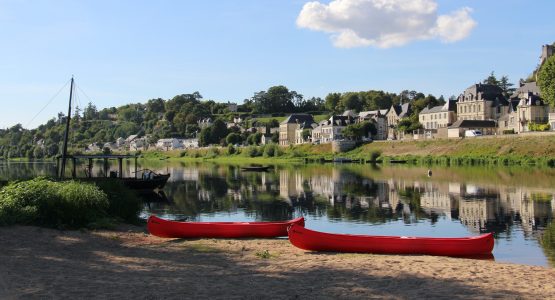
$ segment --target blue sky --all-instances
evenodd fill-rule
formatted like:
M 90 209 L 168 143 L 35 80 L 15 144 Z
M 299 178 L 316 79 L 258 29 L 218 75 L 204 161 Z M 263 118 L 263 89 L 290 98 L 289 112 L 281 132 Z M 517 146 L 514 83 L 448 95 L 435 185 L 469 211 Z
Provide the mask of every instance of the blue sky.
M 502 1 L 390 0 L 386 2 L 421 5 L 424 1 L 426 13 L 419 15 L 421 23 L 433 26 L 408 30 L 396 28 L 381 12 L 353 6 L 354 0 L 321 1 L 314 6 L 305 6 L 308 1 L 261 0 L 181 1 L 49 1 L 0 0 L 0 127 L 4 128 L 19 123 L 30 129 L 65 110 L 69 91 L 65 90 L 32 121 L 33 117 L 74 74 L 81 91 L 79 101 L 82 106 L 91 101 L 100 108 L 140 102 L 159 97 L 167 99 L 179 94 L 198 91 L 207 99 L 242 103 L 244 99 L 271 86 L 281 84 L 308 97 L 325 97 L 328 93 L 377 89 L 396 93 L 405 89 L 446 96 L 457 95 L 468 86 L 483 79 L 493 70 L 498 76 L 507 75 L 513 83 L 526 76 L 536 67 L 542 44 L 555 42 L 555 1 L 547 0 L 526 1 L 506 0 Z M 405 34 L 391 43 L 375 37 L 384 33 Z M 436 16 L 449 16 L 452 23 L 437 30 Z M 326 15 L 314 14 L 317 8 L 326 10 Z M 393 7 L 393 16 L 406 16 L 397 12 Z M 455 19 L 455 12 L 462 12 L 461 18 Z

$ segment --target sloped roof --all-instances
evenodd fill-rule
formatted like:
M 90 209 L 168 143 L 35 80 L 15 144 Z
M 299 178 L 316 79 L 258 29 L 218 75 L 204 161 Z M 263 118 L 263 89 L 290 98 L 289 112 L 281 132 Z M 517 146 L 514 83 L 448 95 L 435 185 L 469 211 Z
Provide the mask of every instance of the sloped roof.
M 489 120 L 458 120 L 450 126 L 448 127 L 451 128 L 493 128 L 497 127 L 495 121 Z
M 311 123 L 309 124 L 315 123 L 312 115 L 306 114 L 292 114 L 289 116 L 283 121 L 279 124 L 284 124 L 303 123 L 307 123 L 305 122 Z

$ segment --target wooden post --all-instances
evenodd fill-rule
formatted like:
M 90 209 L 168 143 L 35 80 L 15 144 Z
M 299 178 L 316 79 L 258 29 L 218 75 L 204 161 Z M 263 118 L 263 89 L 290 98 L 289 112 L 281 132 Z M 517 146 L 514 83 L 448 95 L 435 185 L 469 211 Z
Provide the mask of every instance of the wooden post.
M 137 178 L 138 167 L 137 162 L 137 156 L 135 156 L 135 178 Z
M 123 158 L 119 157 L 121 158 L 118 158 L 119 168 L 119 178 L 122 178 L 123 164 Z
M 77 163 L 76 162 L 76 158 L 72 158 L 73 167 L 72 170 L 72 178 L 76 178 L 76 167 Z
M 92 176 L 93 160 L 94 159 L 90 158 L 88 160 L 88 177 L 91 178 Z
M 60 173 L 61 172 L 60 169 L 60 157 L 57 157 L 56 160 L 56 173 L 57 175 L 55 176 L 61 176 Z
M 105 177 L 108 177 L 108 159 L 106 158 L 104 158 L 104 169 Z

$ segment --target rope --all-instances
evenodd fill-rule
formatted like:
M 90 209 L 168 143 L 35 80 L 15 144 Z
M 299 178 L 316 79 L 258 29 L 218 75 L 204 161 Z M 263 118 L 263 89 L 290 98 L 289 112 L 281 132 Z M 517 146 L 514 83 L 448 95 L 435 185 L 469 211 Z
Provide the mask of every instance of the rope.
M 51 97 L 47 104 L 35 115 L 32 118 L 26 125 L 25 127 L 28 127 L 33 120 L 43 111 L 44 111 L 49 104 L 58 96 L 65 87 L 69 84 L 70 80 L 68 80 L 58 91 L 53 97 Z

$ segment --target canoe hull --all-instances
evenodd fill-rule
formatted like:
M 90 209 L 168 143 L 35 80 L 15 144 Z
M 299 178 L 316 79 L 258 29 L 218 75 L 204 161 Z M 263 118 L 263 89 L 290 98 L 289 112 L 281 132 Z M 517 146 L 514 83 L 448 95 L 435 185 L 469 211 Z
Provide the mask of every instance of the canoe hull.
M 335 234 L 313 231 L 300 226 L 292 225 L 289 230 L 288 234 L 290 242 L 295 246 L 305 250 L 320 251 L 343 252 L 375 253 L 378 254 L 416 254 L 446 256 L 474 256 L 488 254 L 493 250 L 494 244 L 493 235 L 490 233 L 475 237 L 453 238 L 398 237 L 392 236 L 375 236 Z
M 304 218 L 298 218 L 293 220 L 280 222 L 181 222 L 165 220 L 154 216 L 150 216 L 147 223 L 147 229 L 153 235 L 166 238 L 248 238 L 270 238 L 283 236 L 287 236 L 287 228 L 294 224 L 301 227 L 304 226 Z

